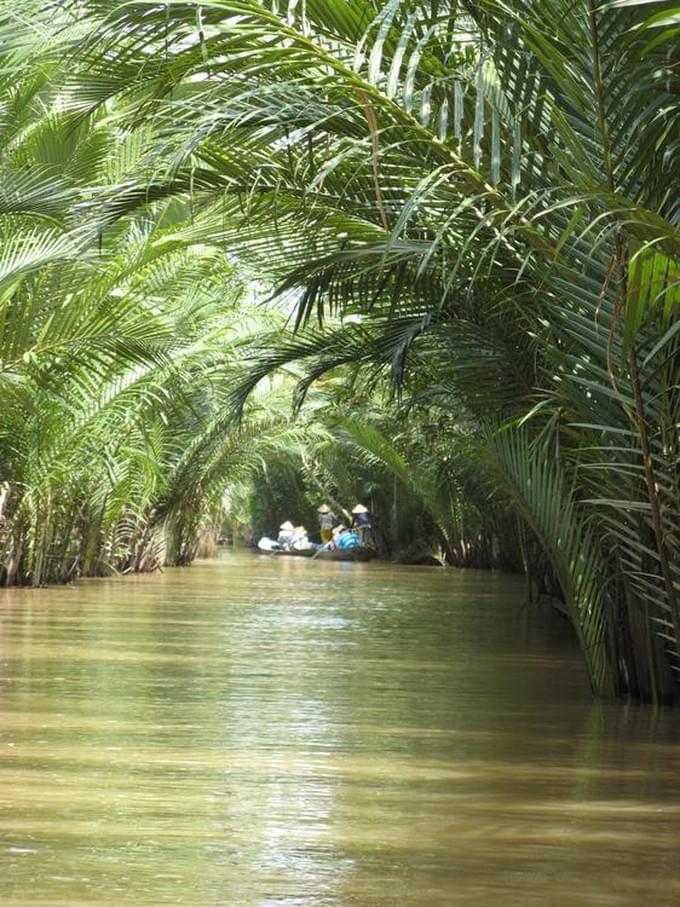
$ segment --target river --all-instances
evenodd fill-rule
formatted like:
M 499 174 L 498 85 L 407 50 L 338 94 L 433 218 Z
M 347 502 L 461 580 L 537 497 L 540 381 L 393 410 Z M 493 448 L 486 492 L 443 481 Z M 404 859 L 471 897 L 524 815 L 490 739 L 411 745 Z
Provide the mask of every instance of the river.
M 165 905 L 249 907 L 638 907 L 680 905 L 680 714 L 592 702 L 577 649 L 563 624 L 527 610 L 522 580 L 482 572 L 283 560 L 242 553 L 153 576 L 84 581 L 71 587 L 0 592 L 0 903 L 5 907 L 107 907 Z

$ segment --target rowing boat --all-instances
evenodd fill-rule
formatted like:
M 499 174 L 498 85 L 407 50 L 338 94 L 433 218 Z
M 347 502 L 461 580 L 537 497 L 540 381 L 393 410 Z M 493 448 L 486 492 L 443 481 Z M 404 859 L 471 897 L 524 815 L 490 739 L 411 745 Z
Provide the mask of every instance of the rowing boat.
M 336 561 L 359 561 L 363 562 L 370 561 L 375 555 L 375 550 L 367 548 L 357 548 L 349 550 L 308 548 L 299 550 L 291 549 L 286 550 L 280 549 L 273 549 L 269 550 L 259 549 L 264 553 L 276 557 L 314 558 L 315 560 Z
M 360 547 L 348 550 L 334 549 L 320 550 L 316 557 L 315 560 L 343 561 L 360 561 L 364 562 L 369 561 L 375 557 L 375 551 L 372 549 Z

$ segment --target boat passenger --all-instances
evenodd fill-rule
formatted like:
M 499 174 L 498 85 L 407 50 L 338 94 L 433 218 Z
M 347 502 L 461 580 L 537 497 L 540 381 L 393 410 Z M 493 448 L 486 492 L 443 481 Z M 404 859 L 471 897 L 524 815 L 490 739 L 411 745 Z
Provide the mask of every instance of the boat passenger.
M 356 529 L 359 536 L 359 544 L 363 547 L 367 547 L 370 543 L 372 531 L 371 530 L 371 520 L 369 510 L 362 504 L 357 504 L 352 511 L 352 519 L 351 528 Z
M 332 540 L 329 546 L 329 550 L 335 550 L 338 546 L 338 540 L 342 533 L 347 531 L 347 527 L 340 523 L 332 529 Z
M 290 548 L 299 551 L 303 551 L 308 550 L 313 547 L 309 540 L 306 528 L 303 526 L 294 527 L 293 534 L 290 544 Z
M 277 540 L 279 545 L 286 551 L 291 546 L 295 533 L 295 528 L 290 521 L 286 521 L 281 524 Z
M 338 535 L 335 544 L 337 549 L 343 551 L 353 551 L 361 546 L 358 532 L 353 529 L 346 529 Z
M 318 509 L 319 518 L 320 534 L 322 544 L 328 544 L 333 539 L 333 528 L 338 519 L 327 504 L 323 503 Z

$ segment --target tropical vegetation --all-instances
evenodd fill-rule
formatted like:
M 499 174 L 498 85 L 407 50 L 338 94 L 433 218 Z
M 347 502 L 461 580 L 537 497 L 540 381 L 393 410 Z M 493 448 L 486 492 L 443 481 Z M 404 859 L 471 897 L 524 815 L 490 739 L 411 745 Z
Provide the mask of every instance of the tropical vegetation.
M 679 6 L 645 0 L 211 0 L 205 2 L 80 0 L 55 5 L 38 1 L 3 15 L 0 305 L 3 408 L 2 453 L 3 581 L 41 583 L 91 573 L 191 562 L 201 531 L 223 525 L 270 528 L 287 501 L 311 520 L 315 499 L 367 497 L 378 517 L 385 554 L 526 571 L 533 592 L 557 600 L 576 630 L 594 690 L 655 702 L 676 702 L 680 669 L 680 385 Z

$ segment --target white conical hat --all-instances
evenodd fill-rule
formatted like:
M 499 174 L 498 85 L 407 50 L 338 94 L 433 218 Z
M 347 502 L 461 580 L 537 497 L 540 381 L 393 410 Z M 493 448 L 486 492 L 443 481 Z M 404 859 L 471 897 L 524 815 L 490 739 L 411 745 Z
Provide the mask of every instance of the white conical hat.
M 281 531 L 282 530 L 292 531 L 295 528 L 290 521 L 285 521 L 287 522 L 282 523 L 280 527 Z
M 354 514 L 365 513 L 369 513 L 368 508 L 361 504 L 358 504 L 353 508 L 352 513 Z
M 326 504 L 324 503 L 319 507 L 317 512 L 323 514 L 330 513 L 330 507 Z

